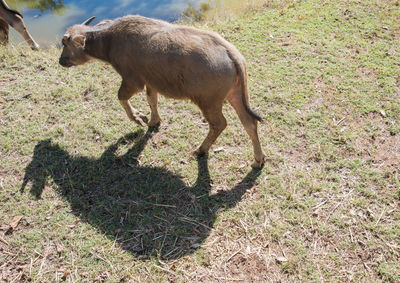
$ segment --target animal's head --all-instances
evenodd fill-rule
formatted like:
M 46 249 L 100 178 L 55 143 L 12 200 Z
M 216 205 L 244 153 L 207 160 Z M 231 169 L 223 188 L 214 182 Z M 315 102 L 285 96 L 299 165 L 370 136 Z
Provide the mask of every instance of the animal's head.
M 67 30 L 62 39 L 63 49 L 62 53 L 59 59 L 59 63 L 64 67 L 69 67 L 83 64 L 91 60 L 91 57 L 87 55 L 84 51 L 87 27 L 90 23 L 95 17 L 91 17 L 83 23 L 79 25 L 75 25 L 67 29 Z

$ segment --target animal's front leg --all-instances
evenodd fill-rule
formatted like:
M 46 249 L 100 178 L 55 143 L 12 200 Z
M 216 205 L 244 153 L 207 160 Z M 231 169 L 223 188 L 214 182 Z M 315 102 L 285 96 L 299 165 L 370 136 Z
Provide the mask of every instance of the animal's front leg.
M 0 18 L 0 45 L 6 44 L 8 43 L 9 25 L 5 21 Z
M 146 90 L 147 100 L 149 105 L 151 109 L 151 116 L 150 120 L 148 124 L 151 127 L 155 127 L 159 125 L 161 121 L 161 119 L 159 115 L 157 106 L 158 100 L 158 95 L 157 91 L 154 90 L 147 86 L 146 85 Z
M 127 85 L 127 84 L 123 82 L 119 90 L 118 95 L 119 101 L 122 106 L 126 112 L 127 115 L 129 119 L 142 126 L 146 126 L 147 121 L 148 121 L 146 116 L 142 114 L 131 106 L 129 99 L 132 95 L 138 91 L 138 89 L 131 85 Z
M 21 17 L 17 15 L 15 15 L 14 20 L 11 24 L 13 28 L 21 34 L 31 47 L 32 49 L 37 50 L 39 49 L 39 46 L 34 40 L 28 31 Z

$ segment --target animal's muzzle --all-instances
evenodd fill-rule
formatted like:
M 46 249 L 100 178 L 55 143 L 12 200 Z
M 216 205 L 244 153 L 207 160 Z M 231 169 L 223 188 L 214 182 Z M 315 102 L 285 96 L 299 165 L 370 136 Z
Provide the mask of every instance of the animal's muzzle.
M 70 67 L 74 65 L 70 63 L 67 57 L 60 57 L 59 62 L 59 64 L 63 66 L 64 67 Z

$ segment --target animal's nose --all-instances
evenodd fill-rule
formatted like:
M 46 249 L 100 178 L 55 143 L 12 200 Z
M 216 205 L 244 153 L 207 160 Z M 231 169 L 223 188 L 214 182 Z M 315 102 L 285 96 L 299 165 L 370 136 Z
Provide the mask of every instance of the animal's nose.
M 65 67 L 71 66 L 70 65 L 68 62 L 68 58 L 66 57 L 60 57 L 59 62 L 59 64 Z

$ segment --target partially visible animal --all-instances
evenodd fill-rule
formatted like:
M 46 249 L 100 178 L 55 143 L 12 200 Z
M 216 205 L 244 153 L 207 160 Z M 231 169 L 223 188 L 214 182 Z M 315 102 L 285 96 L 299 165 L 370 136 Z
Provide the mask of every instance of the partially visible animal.
M 39 45 L 37 44 L 29 33 L 24 23 L 22 14 L 17 11 L 10 8 L 8 6 L 4 0 L 0 0 L 0 44 L 7 44 L 8 42 L 9 26 L 12 26 L 15 30 L 21 34 L 26 41 L 31 47 L 31 48 L 36 50 L 39 49 Z
M 198 106 L 209 124 L 210 129 L 206 138 L 195 153 L 199 155 L 207 153 L 214 142 L 227 125 L 226 120 L 222 112 L 223 103 L 226 99 L 236 111 L 247 133 L 252 140 L 255 160 L 252 167 L 258 168 L 262 167 L 265 161 L 265 156 L 262 150 L 258 135 L 257 122 L 262 120 L 249 106 L 249 100 L 245 59 L 234 46 L 215 33 L 169 23 L 164 21 L 138 16 L 127 16 L 110 21 L 105 21 L 91 27 L 89 23 L 93 20 L 93 16 L 82 24 L 68 28 L 62 40 L 63 50 L 58 63 L 65 67 L 69 67 L 83 64 L 95 58 L 111 64 L 122 77 L 122 82 L 118 94 L 119 101 L 130 119 L 141 125 L 145 125 L 147 118 L 132 107 L 129 101 L 133 94 L 138 93 L 146 87 L 147 99 L 151 109 L 151 115 L 148 126 L 157 126 L 161 120 L 157 109 L 158 93 L 170 98 L 181 99 L 189 99 Z

